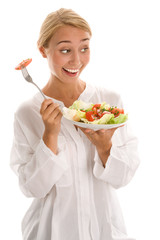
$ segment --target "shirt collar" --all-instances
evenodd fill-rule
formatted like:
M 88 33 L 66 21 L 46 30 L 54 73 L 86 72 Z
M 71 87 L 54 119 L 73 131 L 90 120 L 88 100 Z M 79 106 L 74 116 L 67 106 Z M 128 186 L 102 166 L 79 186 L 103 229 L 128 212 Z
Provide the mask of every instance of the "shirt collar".
M 89 102 L 89 101 L 92 97 L 95 92 L 95 88 L 91 85 L 87 83 L 86 82 L 86 87 L 84 91 L 81 94 L 77 100 L 81 100 L 85 102 Z M 44 98 L 40 92 L 38 92 L 35 96 L 36 99 L 41 103 L 43 102 Z M 64 103 L 63 102 L 53 98 L 49 97 L 45 95 L 47 99 L 48 98 L 49 100 L 49 98 L 53 99 L 54 102 L 58 104 L 60 105 L 58 106 L 64 107 Z

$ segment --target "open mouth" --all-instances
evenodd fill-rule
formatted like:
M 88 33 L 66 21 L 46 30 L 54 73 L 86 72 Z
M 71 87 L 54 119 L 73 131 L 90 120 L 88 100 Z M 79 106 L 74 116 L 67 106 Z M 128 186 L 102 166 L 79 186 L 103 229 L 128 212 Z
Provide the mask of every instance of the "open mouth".
M 75 76 L 79 73 L 79 69 L 71 69 L 63 68 L 64 72 L 68 75 L 71 76 Z

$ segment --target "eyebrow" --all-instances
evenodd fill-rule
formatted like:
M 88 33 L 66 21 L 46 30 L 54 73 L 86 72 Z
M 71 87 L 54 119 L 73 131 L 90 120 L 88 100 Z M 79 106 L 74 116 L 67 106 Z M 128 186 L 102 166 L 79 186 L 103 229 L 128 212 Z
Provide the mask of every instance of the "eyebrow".
M 59 42 L 56 44 L 58 45 L 62 43 L 73 43 L 71 41 L 67 40 L 63 40 Z M 89 38 L 85 38 L 80 41 L 83 42 L 91 39 Z

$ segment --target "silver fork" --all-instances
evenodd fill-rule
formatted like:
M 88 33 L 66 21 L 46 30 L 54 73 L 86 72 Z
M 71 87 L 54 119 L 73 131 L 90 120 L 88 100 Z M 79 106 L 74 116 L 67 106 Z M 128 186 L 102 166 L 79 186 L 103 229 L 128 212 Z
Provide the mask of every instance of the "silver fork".
M 44 98 L 45 100 L 46 98 L 46 97 L 39 87 L 38 88 L 37 84 L 34 83 L 26 68 L 27 67 L 25 67 L 21 68 L 21 69 L 23 76 L 27 82 L 29 82 L 35 85 L 38 89 Z

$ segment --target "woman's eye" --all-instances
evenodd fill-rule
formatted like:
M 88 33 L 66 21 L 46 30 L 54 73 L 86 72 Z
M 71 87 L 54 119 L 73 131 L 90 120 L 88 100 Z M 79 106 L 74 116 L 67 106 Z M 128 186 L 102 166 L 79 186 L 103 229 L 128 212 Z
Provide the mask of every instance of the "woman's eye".
M 65 54 L 70 52 L 70 50 L 68 49 L 64 49 L 60 51 Z
M 81 52 L 85 52 L 89 49 L 87 48 L 83 48 L 82 47 Z

